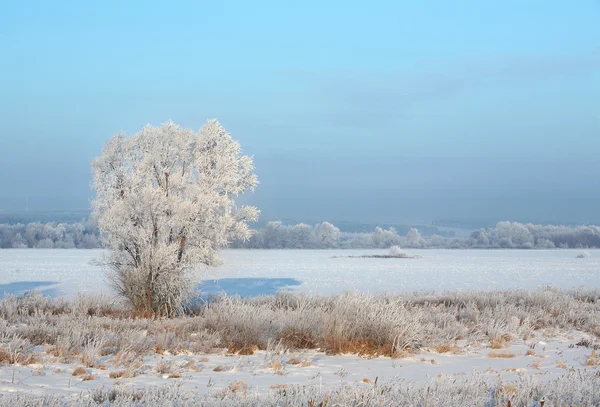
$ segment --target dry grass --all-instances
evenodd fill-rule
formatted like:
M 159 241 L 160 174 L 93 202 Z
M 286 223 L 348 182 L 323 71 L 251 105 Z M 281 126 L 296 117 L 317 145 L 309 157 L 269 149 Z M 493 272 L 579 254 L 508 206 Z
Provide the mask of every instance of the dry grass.
M 557 367 L 563 369 L 567 369 L 567 365 L 565 361 L 561 360 L 560 360 L 556 362 Z
M 0 364 L 10 364 L 14 363 L 14 358 L 7 350 L 2 347 L 0 347 Z
M 92 374 L 88 374 L 82 377 L 82 381 L 91 381 L 97 379 L 95 378 L 97 377 Z
M 274 373 L 277 375 L 283 375 L 284 367 L 284 365 L 278 360 L 273 360 L 269 365 L 269 369 L 274 370 Z
M 507 395 L 514 395 L 517 391 L 517 386 L 513 384 L 508 384 L 503 386 L 502 386 L 501 390 L 503 391 L 501 392 Z
M 600 366 L 600 356 L 597 355 L 595 349 L 590 355 L 586 361 L 585 364 L 587 366 Z
M 230 370 L 227 366 L 221 365 L 219 365 L 212 370 L 215 372 L 224 372 Z
M 87 369 L 83 367 L 78 367 L 73 371 L 72 376 L 80 376 L 87 375 Z
M 300 367 L 306 367 L 311 365 L 311 361 L 310 358 L 298 359 L 300 358 L 292 357 L 285 363 L 287 364 L 294 365 Z
M 544 358 L 544 356 L 542 355 L 537 354 L 536 352 L 531 349 L 527 350 L 526 354 L 524 355 L 529 356 L 540 358 Z
M 173 373 L 174 369 L 174 364 L 170 361 L 161 360 L 157 365 L 156 368 L 156 372 L 160 374 L 168 374 Z
M 503 339 L 490 339 L 490 345 L 492 349 L 502 349 L 507 347 L 507 344 L 505 340 Z
M 259 346 L 255 345 L 244 345 L 237 343 L 233 343 L 235 344 L 230 345 L 227 351 L 229 355 L 252 355 L 257 351 L 259 350 Z
M 242 396 L 246 396 L 250 387 L 242 380 L 236 380 L 229 385 L 221 391 L 216 393 L 216 396 L 222 398 L 226 397 L 230 397 L 233 395 Z
M 438 353 L 443 354 L 447 353 L 457 355 L 462 353 L 462 349 L 458 346 L 455 344 L 442 344 L 438 345 L 433 348 L 434 352 Z
M 196 372 L 200 372 L 201 370 L 198 366 L 196 362 L 194 360 L 190 360 L 184 364 L 183 367 L 184 368 L 191 371 Z
M 496 350 L 492 351 L 488 354 L 488 358 L 514 358 L 516 355 L 514 353 L 495 351 Z
M 285 363 L 292 365 L 299 365 L 302 361 L 300 359 L 293 357 L 292 357 Z
M 126 373 L 124 370 L 119 370 L 117 371 L 111 371 L 109 374 L 109 378 L 114 379 L 116 379 L 124 377 Z
M 22 297 L 8 295 L 0 301 L 0 321 L 2 325 L 0 336 L 0 364 L 23 362 L 32 354 L 33 346 L 44 346 L 57 362 L 81 361 L 84 366 L 97 367 L 101 357 L 109 357 L 114 367 L 133 371 L 140 367 L 140 360 L 151 352 L 175 354 L 209 352 L 226 348 L 232 354 L 251 354 L 277 343 L 283 349 L 320 349 L 330 354 L 356 354 L 366 357 L 384 356 L 403 357 L 427 348 L 440 353 L 453 353 L 459 350 L 451 344 L 460 339 L 479 342 L 488 341 L 493 349 L 502 349 L 514 338 L 530 337 L 538 329 L 545 329 L 546 335 L 572 329 L 592 333 L 600 327 L 600 290 L 586 290 L 564 291 L 545 289 L 533 291 L 512 291 L 401 295 L 391 294 L 372 295 L 353 293 L 327 297 L 282 293 L 275 296 L 255 298 L 220 297 L 191 309 L 188 315 L 170 319 L 152 319 L 134 315 L 121 305 L 99 298 L 80 298 L 71 303 L 46 298 L 37 293 L 29 293 Z

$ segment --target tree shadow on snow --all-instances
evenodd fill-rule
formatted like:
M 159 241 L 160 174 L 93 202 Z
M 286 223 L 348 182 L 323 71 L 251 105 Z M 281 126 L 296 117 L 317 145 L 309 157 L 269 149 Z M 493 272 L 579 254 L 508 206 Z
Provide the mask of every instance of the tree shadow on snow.
M 273 295 L 281 290 L 300 285 L 301 282 L 292 278 L 227 278 L 216 280 L 205 280 L 196 287 L 202 297 L 209 297 L 224 293 L 229 296 L 252 297 L 269 295 Z
M 36 290 L 40 291 L 43 295 L 53 297 L 57 297 L 59 293 L 55 287 L 47 288 L 48 286 L 52 286 L 57 284 L 57 282 L 45 281 L 19 281 L 6 284 L 0 284 L 0 299 L 7 295 L 7 294 L 22 295 L 29 291 Z

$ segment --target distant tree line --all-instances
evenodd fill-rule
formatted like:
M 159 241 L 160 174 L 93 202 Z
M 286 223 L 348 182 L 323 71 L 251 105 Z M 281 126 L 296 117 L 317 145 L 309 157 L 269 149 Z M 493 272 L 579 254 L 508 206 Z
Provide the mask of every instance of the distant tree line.
M 328 249 L 333 248 L 348 249 L 389 248 L 393 246 L 408 248 L 445 248 L 449 249 L 484 248 L 543 249 L 562 248 L 600 248 L 600 226 L 579 226 L 575 227 L 565 226 L 525 224 L 515 222 L 501 221 L 492 228 L 474 230 L 468 238 L 446 237 L 435 234 L 427 238 L 423 237 L 417 229 L 413 228 L 404 236 L 398 234 L 394 228 L 384 229 L 377 227 L 371 233 L 354 233 L 342 232 L 331 223 L 325 222 L 312 226 L 305 224 L 285 225 L 280 222 L 269 222 L 265 228 L 259 230 L 246 242 L 233 242 L 232 247 L 241 248 L 256 248 L 279 249 L 295 248 L 300 249 Z
M 52 222 L 46 223 L 36 222 L 25 224 L 0 224 L 0 248 L 63 248 L 67 249 L 74 248 L 90 249 L 99 247 L 99 235 L 97 227 L 93 219 L 80 222 L 72 223 L 60 223 Z
M 313 226 L 306 224 L 286 225 L 278 221 L 267 222 L 266 228 L 256 230 L 247 241 L 235 240 L 228 247 L 237 248 L 262 249 L 385 249 L 394 246 L 405 248 L 435 248 L 456 249 L 479 248 L 541 249 L 564 248 L 600 248 L 600 226 L 563 226 L 526 224 L 504 221 L 498 223 L 492 228 L 474 230 L 468 238 L 444 237 L 436 234 L 424 238 L 416 228 L 410 229 L 406 235 L 399 235 L 393 227 L 386 229 L 377 226 L 373 232 L 343 232 L 336 226 L 328 222 L 319 223 Z M 0 248 L 97 248 L 101 246 L 97 225 L 92 219 L 74 223 L 38 222 L 26 224 L 0 224 Z
M 503 221 L 498 223 L 495 227 L 487 229 L 479 229 L 472 232 L 468 242 L 469 247 L 514 248 L 526 249 L 577 248 L 600 248 L 600 226 L 581 226 L 573 227 L 565 226 L 524 224 L 516 222 Z

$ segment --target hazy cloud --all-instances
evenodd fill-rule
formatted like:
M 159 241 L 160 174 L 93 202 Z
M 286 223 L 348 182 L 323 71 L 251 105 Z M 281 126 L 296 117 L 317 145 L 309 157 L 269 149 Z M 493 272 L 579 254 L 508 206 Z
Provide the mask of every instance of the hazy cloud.
M 372 128 L 375 124 L 382 127 L 393 125 L 399 120 L 413 115 L 412 108 L 424 103 L 444 101 L 471 89 L 500 84 L 510 86 L 518 86 L 556 76 L 577 77 L 588 75 L 600 70 L 600 49 L 585 54 L 571 55 L 536 55 L 510 56 L 494 59 L 479 58 L 460 62 L 432 64 L 429 73 L 386 74 L 375 77 L 373 73 L 357 72 L 314 81 L 312 97 L 318 100 L 325 100 L 331 107 L 330 111 L 319 115 L 333 125 L 362 128 Z M 442 69 L 445 73 L 432 73 Z

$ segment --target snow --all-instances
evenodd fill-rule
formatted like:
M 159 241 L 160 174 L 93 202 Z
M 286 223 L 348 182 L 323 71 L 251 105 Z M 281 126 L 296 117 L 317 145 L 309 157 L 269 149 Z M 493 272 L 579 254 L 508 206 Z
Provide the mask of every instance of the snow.
M 462 343 L 463 354 L 440 354 L 425 350 L 412 357 L 400 359 L 381 358 L 367 359 L 353 355 L 331 356 L 315 351 L 276 354 L 263 351 L 247 356 L 219 354 L 197 355 L 150 355 L 144 359 L 140 375 L 132 378 L 110 379 L 109 372 L 119 369 L 107 358 L 104 369 L 88 369 L 95 380 L 85 381 L 71 375 L 77 364 L 67 365 L 53 362 L 48 354 L 39 365 L 17 366 L 0 365 L 0 393 L 17 391 L 38 394 L 50 392 L 76 396 L 89 390 L 118 384 L 129 388 L 176 383 L 198 394 L 222 390 L 236 380 L 244 381 L 253 393 L 263 393 L 281 385 L 308 385 L 337 386 L 341 384 L 393 380 L 404 380 L 419 386 L 436 376 L 502 378 L 510 381 L 524 375 L 541 380 L 555 379 L 570 371 L 599 370 L 584 365 L 592 350 L 575 344 L 588 335 L 581 332 L 563 332 L 545 339 L 543 330 L 527 341 L 517 341 L 498 351 L 516 354 L 510 358 L 489 358 L 489 343 Z M 352 290 L 367 292 L 387 291 L 392 292 L 521 289 L 532 289 L 547 285 L 560 288 L 600 286 L 600 250 L 590 250 L 591 257 L 584 259 L 575 258 L 579 250 L 410 250 L 409 254 L 421 254 L 421 259 L 348 258 L 366 254 L 386 254 L 385 250 L 226 250 L 221 253 L 223 263 L 220 267 L 197 271 L 196 276 L 205 278 L 200 288 L 205 294 L 222 292 L 244 296 L 273 294 L 282 289 L 328 294 Z M 49 295 L 73 298 L 79 293 L 110 293 L 101 269 L 89 263 L 103 254 L 103 250 L 84 250 L 18 249 L 0 251 L 0 293 L 20 293 L 36 287 Z M 171 379 L 157 371 L 157 365 L 165 361 L 173 363 L 174 369 L 182 377 Z M 291 357 L 311 361 L 307 366 L 287 364 Z M 281 361 L 283 368 L 280 372 L 269 367 L 274 360 Z M 196 362 L 198 372 L 182 367 L 191 360 Z M 527 350 L 533 350 L 537 355 L 527 356 Z M 217 366 L 223 366 L 225 371 L 214 371 Z
M 199 269 L 196 273 L 197 280 L 205 280 L 198 288 L 205 293 L 225 292 L 230 295 L 252 296 L 274 294 L 281 288 L 323 294 L 340 293 L 347 290 L 370 292 L 388 291 L 393 292 L 521 289 L 533 289 L 548 285 L 560 288 L 600 286 L 600 250 L 590 250 L 590 258 L 577 259 L 578 250 L 408 250 L 409 254 L 421 254 L 423 259 L 407 259 L 348 258 L 368 254 L 386 254 L 387 250 L 226 250 L 221 253 L 223 265 L 210 269 Z M 79 293 L 110 293 L 102 270 L 89 262 L 102 256 L 103 250 L 0 249 L 0 293 L 20 293 L 36 287 L 48 295 L 73 298 Z
M 35 394 L 42 394 L 46 391 L 74 396 L 90 390 L 117 384 L 129 389 L 178 382 L 184 389 L 200 394 L 222 390 L 236 380 L 245 382 L 252 393 L 264 393 L 277 386 L 292 385 L 318 385 L 334 387 L 346 383 L 361 383 L 378 381 L 382 383 L 392 380 L 404 380 L 417 386 L 423 385 L 434 377 L 442 375 L 456 378 L 481 377 L 494 381 L 500 376 L 507 381 L 516 380 L 519 376 L 530 375 L 539 380 L 547 381 L 561 377 L 571 370 L 583 370 L 597 371 L 599 367 L 586 367 L 585 362 L 591 350 L 573 345 L 585 334 L 573 332 L 571 336 L 518 343 L 499 351 L 516 354 L 514 358 L 489 358 L 490 348 L 484 344 L 468 346 L 464 354 L 454 355 L 423 352 L 414 357 L 399 359 L 383 358 L 367 359 L 352 355 L 330 356 L 317 352 L 272 354 L 261 350 L 250 356 L 229 356 L 225 354 L 195 355 L 152 355 L 144 359 L 141 374 L 132 378 L 109 378 L 110 372 L 122 369 L 111 367 L 108 360 L 104 368 L 88 368 L 87 373 L 95 376 L 93 380 L 85 381 L 71 375 L 76 366 L 44 361 L 36 365 L 20 366 L 15 369 L 15 383 L 12 383 L 13 370 L 11 365 L 0 365 L 0 393 L 20 391 Z M 156 367 L 161 362 L 171 362 L 180 377 L 171 379 L 168 373 L 160 373 Z M 286 363 L 293 357 L 302 360 L 309 360 L 310 364 L 306 366 Z M 191 360 L 195 360 L 198 372 L 182 367 Z M 280 361 L 284 369 L 278 370 L 270 367 L 273 360 Z M 537 356 L 526 356 L 527 351 L 533 348 Z

